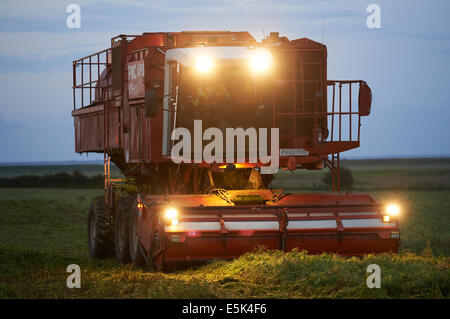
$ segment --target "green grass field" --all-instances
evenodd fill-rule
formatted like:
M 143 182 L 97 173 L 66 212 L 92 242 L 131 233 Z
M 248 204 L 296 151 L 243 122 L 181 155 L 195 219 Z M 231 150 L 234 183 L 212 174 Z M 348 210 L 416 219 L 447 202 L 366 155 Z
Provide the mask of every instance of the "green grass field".
M 87 249 L 86 226 L 87 213 L 91 199 L 102 193 L 102 189 L 0 189 L 0 298 L 214 298 L 435 298 L 450 298 L 450 191 L 436 189 L 432 183 L 431 190 L 383 190 L 371 191 L 372 196 L 381 201 L 395 200 L 403 206 L 403 214 L 400 220 L 402 242 L 402 253 L 395 255 L 386 254 L 361 258 L 344 258 L 334 255 L 309 256 L 302 252 L 283 253 L 276 251 L 265 251 L 251 252 L 231 262 L 215 261 L 199 268 L 167 273 L 137 268 L 131 265 L 122 265 L 113 259 L 97 260 L 90 258 Z M 390 163 L 373 168 L 377 173 L 370 172 L 370 166 L 359 163 L 353 169 L 356 182 L 360 176 L 370 175 L 378 177 L 380 184 L 399 167 Z M 79 264 L 82 270 L 81 289 L 67 289 L 66 284 L 66 267 L 70 264 Z M 379 264 L 382 270 L 381 289 L 370 289 L 366 287 L 366 269 L 369 264 Z M 428 168 L 417 164 L 407 168 L 410 177 L 416 172 L 429 172 L 427 176 L 433 176 L 436 170 L 444 170 L 444 175 L 449 173 L 446 167 Z M 282 178 L 276 177 L 282 183 L 292 183 L 293 177 Z M 311 187 L 299 181 L 295 188 L 301 189 Z
M 385 190 L 450 190 L 450 158 L 420 158 L 416 159 L 387 159 L 365 160 L 341 160 L 341 166 L 351 169 L 354 180 L 352 190 L 362 191 Z M 278 173 L 272 183 L 274 187 L 279 187 L 289 191 L 298 190 L 327 190 L 330 188 L 322 182 L 323 176 L 327 173 L 327 169 L 316 171 L 298 170 L 293 173 L 288 171 L 282 171 Z

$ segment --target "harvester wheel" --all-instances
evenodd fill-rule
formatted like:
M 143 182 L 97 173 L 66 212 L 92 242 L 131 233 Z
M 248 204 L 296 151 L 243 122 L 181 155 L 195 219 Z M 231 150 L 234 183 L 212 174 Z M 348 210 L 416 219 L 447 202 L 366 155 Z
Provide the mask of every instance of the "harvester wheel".
M 115 215 L 115 253 L 117 260 L 125 264 L 131 261 L 130 257 L 129 242 L 129 222 L 130 214 L 135 200 L 135 196 L 129 196 L 127 197 L 121 198 L 118 202 Z
M 91 204 L 88 216 L 88 225 L 87 229 L 88 241 L 88 246 L 90 254 L 93 258 L 106 258 L 114 256 L 114 236 L 112 228 L 109 222 L 108 210 L 103 196 L 99 196 L 94 198 Z
M 137 221 L 138 213 L 137 202 L 134 200 L 129 219 L 129 251 L 132 263 L 137 266 L 142 266 L 146 264 L 146 261 L 142 253 L 141 243 L 137 231 Z

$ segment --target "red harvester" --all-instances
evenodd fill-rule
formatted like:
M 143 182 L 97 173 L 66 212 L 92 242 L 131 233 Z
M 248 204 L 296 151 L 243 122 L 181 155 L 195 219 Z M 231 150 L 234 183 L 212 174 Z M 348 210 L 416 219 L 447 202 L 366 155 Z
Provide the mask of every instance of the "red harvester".
M 259 43 L 247 32 L 199 31 L 147 33 L 140 35 L 120 35 L 111 39 L 111 47 L 73 62 L 73 96 L 76 152 L 104 153 L 105 195 L 95 199 L 90 208 L 88 228 L 89 250 L 93 257 L 106 257 L 114 255 L 121 261 L 142 264 L 150 261 L 158 269 L 177 263 L 193 263 L 218 258 L 233 258 L 262 245 L 270 249 L 290 250 L 296 248 L 312 253 L 333 252 L 345 255 L 361 255 L 367 253 L 397 252 L 400 242 L 396 206 L 387 207 L 377 202 L 368 194 L 340 192 L 339 156 L 341 152 L 359 147 L 361 117 L 369 115 L 371 106 L 371 89 L 361 80 L 327 80 L 327 46 L 305 38 L 290 40 L 273 32 Z M 274 173 L 260 174 L 271 164 L 260 159 L 250 161 L 252 150 L 244 143 L 243 156 L 223 159 L 219 155 L 214 162 L 184 153 L 184 162 L 176 162 L 171 154 L 176 141 L 171 138 L 175 128 L 185 128 L 196 138 L 195 120 L 202 120 L 203 128 L 216 127 L 226 136 L 226 128 L 278 128 L 279 167 L 286 170 L 331 168 L 333 175 L 332 192 L 290 194 L 269 188 Z M 110 177 L 111 160 L 133 184 L 135 195 L 124 195 L 124 189 L 130 190 L 130 185 Z M 208 143 L 200 138 L 200 148 Z M 268 148 L 275 145 L 272 139 Z

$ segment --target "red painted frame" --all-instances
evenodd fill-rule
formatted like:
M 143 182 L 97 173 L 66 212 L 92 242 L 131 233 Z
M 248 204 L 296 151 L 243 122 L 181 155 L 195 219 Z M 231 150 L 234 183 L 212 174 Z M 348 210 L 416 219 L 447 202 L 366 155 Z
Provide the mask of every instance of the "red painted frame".
M 138 233 L 148 257 L 152 255 L 150 244 L 152 235 L 152 221 L 157 220 L 162 244 L 158 255 L 163 255 L 165 264 L 181 262 L 194 262 L 219 258 L 224 259 L 234 258 L 261 245 L 269 249 L 280 249 L 286 251 L 294 249 L 305 250 L 313 254 L 326 252 L 357 256 L 369 253 L 398 252 L 400 238 L 391 238 L 391 234 L 399 234 L 399 227 L 396 221 L 381 227 L 365 227 L 343 228 L 342 221 L 348 220 L 381 219 L 383 206 L 365 194 L 320 194 L 292 194 L 271 205 L 236 206 L 229 204 L 221 206 L 215 202 L 209 207 L 207 195 L 173 196 L 175 205 L 179 208 L 180 213 L 179 222 L 194 222 L 198 224 L 206 222 L 220 222 L 220 229 L 210 230 L 185 230 L 181 231 L 166 229 L 164 219 L 161 215 L 164 207 L 171 203 L 171 196 L 160 197 L 151 195 L 137 197 L 143 206 L 138 222 Z M 224 227 L 225 223 L 233 221 L 255 222 L 270 221 L 279 223 L 278 229 L 247 229 L 231 230 Z M 300 221 L 325 221 L 328 220 L 336 221 L 337 228 L 287 229 L 289 222 Z M 348 215 L 339 215 L 343 213 L 361 212 L 374 214 Z M 329 213 L 333 216 L 312 216 L 318 213 Z M 336 198 L 341 204 L 326 204 Z M 271 213 L 271 217 L 251 216 Z M 308 214 L 303 217 L 290 215 L 300 213 Z M 288 202 L 296 202 L 296 205 L 289 205 Z M 196 215 L 210 216 L 195 218 Z M 239 217 L 244 213 L 247 217 Z

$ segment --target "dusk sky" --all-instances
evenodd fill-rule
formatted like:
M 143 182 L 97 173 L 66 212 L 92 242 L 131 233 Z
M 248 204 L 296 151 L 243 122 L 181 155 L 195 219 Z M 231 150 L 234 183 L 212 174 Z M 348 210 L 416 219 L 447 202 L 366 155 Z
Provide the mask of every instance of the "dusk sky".
M 0 162 L 56 161 L 86 159 L 86 155 L 74 154 L 74 130 L 72 116 L 72 60 L 108 47 L 110 38 L 121 33 L 138 34 L 155 31 L 216 30 L 248 31 L 258 40 L 273 30 L 291 39 L 306 37 L 328 45 L 328 78 L 333 79 L 363 79 L 371 86 L 373 93 L 372 115 L 362 120 L 361 145 L 359 149 L 344 153 L 342 157 L 377 157 L 450 155 L 450 89 L 449 85 L 450 63 L 450 1 L 397 1 L 393 0 L 345 1 L 322 0 L 318 1 L 277 1 L 259 0 L 195 1 L 173 0 L 169 1 L 69 0 L 42 1 L 2 0 L 0 4 Z M 69 29 L 66 24 L 66 6 L 74 2 L 81 6 L 81 29 Z M 369 29 L 366 24 L 368 4 L 379 4 L 381 11 L 381 29 Z M 88 159 L 96 159 L 101 157 L 90 155 Z

